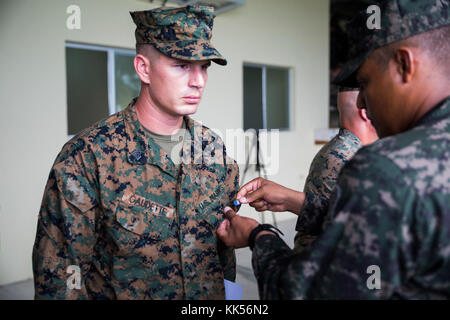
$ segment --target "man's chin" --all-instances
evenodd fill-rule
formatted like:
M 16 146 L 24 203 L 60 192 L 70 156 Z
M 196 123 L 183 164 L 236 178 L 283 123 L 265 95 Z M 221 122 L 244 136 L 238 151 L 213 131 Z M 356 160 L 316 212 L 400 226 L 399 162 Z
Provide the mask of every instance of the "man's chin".
M 195 114 L 196 113 L 198 108 L 198 104 L 193 105 L 195 104 L 190 105 L 189 104 L 181 106 L 176 110 L 177 114 L 178 114 L 183 116 Z

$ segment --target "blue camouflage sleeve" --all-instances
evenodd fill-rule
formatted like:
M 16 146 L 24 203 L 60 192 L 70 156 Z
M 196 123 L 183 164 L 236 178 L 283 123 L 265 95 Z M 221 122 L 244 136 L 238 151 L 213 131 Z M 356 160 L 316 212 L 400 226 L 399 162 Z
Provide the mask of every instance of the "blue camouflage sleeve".
M 282 240 L 270 235 L 261 237 L 257 240 L 253 253 L 253 265 L 259 288 L 261 299 L 295 299 L 318 298 L 373 299 L 390 297 L 410 273 L 414 264 L 414 259 L 417 248 L 410 231 L 414 224 L 414 213 L 421 210 L 415 190 L 410 185 L 400 169 L 390 160 L 384 157 L 366 151 L 359 153 L 342 171 L 328 209 L 327 220 L 323 232 L 309 249 L 299 254 L 294 254 Z M 378 271 L 379 283 L 374 275 Z

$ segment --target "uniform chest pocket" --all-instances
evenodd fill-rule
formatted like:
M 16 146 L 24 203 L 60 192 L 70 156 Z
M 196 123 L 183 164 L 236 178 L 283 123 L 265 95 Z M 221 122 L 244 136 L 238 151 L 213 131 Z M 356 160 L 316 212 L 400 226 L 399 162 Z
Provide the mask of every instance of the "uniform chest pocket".
M 173 214 L 168 214 L 166 209 L 173 210 L 172 209 L 154 204 L 152 206 L 144 207 L 127 203 L 123 201 L 119 201 L 115 213 L 115 219 L 122 229 L 122 231 L 127 231 L 135 235 L 156 240 L 164 240 L 172 235 L 173 219 Z
M 214 211 L 219 209 L 223 210 L 226 201 L 227 196 L 225 192 L 225 188 L 222 183 L 214 188 L 202 188 L 199 192 L 198 203 L 196 207 L 197 212 L 207 214 L 211 211 Z
M 213 232 L 216 232 L 221 223 L 224 221 L 225 217 L 223 213 L 219 211 L 220 212 L 209 212 L 209 214 L 205 215 L 203 215 L 203 219 L 210 227 Z

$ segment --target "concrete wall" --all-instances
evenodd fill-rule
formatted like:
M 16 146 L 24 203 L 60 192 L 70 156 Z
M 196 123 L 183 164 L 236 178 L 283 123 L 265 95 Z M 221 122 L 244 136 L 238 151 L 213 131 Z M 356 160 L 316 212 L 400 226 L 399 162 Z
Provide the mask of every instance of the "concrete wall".
M 56 156 L 67 139 L 67 123 L 65 53 L 64 45 L 66 41 L 125 48 L 134 48 L 134 27 L 128 11 L 148 9 L 160 5 L 158 0 L 152 4 L 131 0 L 39 0 L 1 0 L 0 5 L 0 80 L 1 132 L 0 145 L 2 152 L 0 159 L 1 176 L 0 183 L 0 285 L 32 277 L 31 256 L 39 208 L 49 171 Z M 329 0 L 248 0 L 246 5 L 218 16 L 215 21 L 213 43 L 229 61 L 228 67 L 213 66 L 210 70 L 206 93 L 198 112 L 194 117 L 208 126 L 225 132 L 226 128 L 242 128 L 243 122 L 243 63 L 248 62 L 291 67 L 293 81 L 292 130 L 280 132 L 279 151 L 279 172 L 269 178 L 289 187 L 299 189 L 303 187 L 311 159 L 319 148 L 314 143 L 314 129 L 326 127 L 328 122 L 328 68 L 329 36 L 328 32 Z M 81 30 L 66 29 L 67 8 L 71 3 L 81 7 Z M 243 207 L 242 214 L 256 218 L 260 215 Z M 290 212 L 277 215 L 278 219 L 295 218 Z M 246 181 L 255 176 L 249 173 Z

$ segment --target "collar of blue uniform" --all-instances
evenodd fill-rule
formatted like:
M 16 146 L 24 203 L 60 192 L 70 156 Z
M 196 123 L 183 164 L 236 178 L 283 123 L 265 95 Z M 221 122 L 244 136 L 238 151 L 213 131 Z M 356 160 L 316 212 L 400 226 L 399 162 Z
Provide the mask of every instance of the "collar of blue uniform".
M 156 142 L 151 138 L 147 139 L 143 128 L 138 119 L 134 106 L 138 98 L 134 98 L 130 103 L 127 108 L 122 111 L 127 137 L 127 158 L 130 164 L 150 164 L 159 166 L 163 170 L 176 177 L 176 170 L 175 166 L 168 156 Z M 183 150 L 191 150 L 191 163 L 198 163 L 198 159 L 194 158 L 201 155 L 206 146 L 216 140 L 207 128 L 198 123 L 188 116 L 185 116 L 186 127 L 190 134 L 189 137 L 186 136 L 184 141 Z M 195 138 L 202 143 L 194 143 Z M 190 144 L 187 149 L 185 144 Z M 194 150 L 197 149 L 201 148 L 201 150 Z
M 449 96 L 443 100 L 434 107 L 427 112 L 414 126 L 414 127 L 422 125 L 429 123 L 434 122 L 443 118 L 450 118 L 450 96 Z

